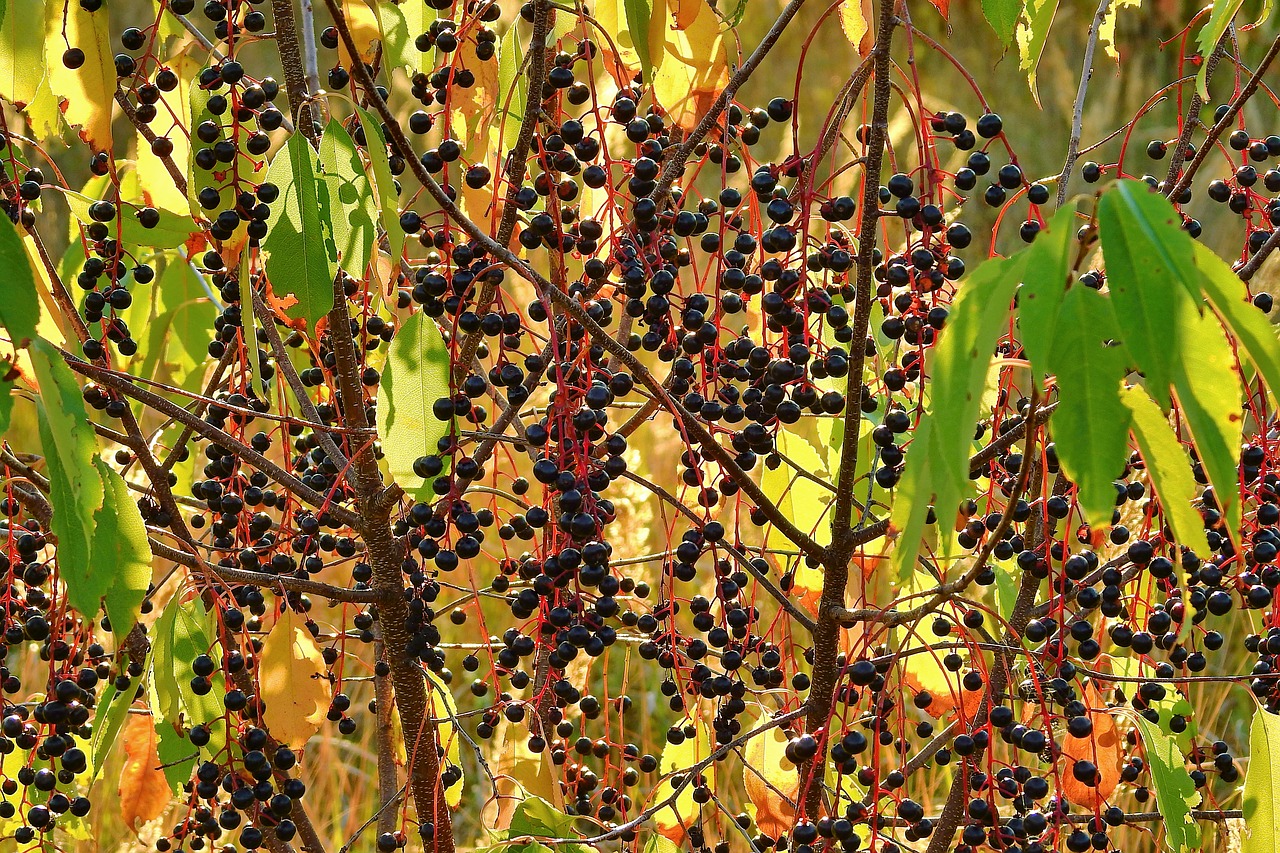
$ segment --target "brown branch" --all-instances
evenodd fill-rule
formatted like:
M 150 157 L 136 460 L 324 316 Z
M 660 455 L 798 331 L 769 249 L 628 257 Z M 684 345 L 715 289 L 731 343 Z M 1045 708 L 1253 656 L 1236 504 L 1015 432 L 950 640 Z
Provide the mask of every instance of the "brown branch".
M 825 757 L 827 733 L 840 672 L 835 664 L 842 627 L 834 617 L 837 608 L 843 608 L 850 577 L 849 568 L 854 548 L 851 521 L 857 460 L 864 363 L 872 297 L 879 185 L 888 131 L 888 113 L 891 94 L 891 45 L 895 22 L 896 0 L 880 0 L 872 66 L 874 76 L 872 118 L 864 167 L 862 211 L 858 242 L 856 290 L 846 394 L 846 420 L 832 516 L 832 543 L 822 556 L 824 575 L 814 642 L 813 679 L 807 703 L 806 730 L 824 744 L 818 754 Z M 805 761 L 801 776 L 813 780 L 804 796 L 803 813 L 816 818 L 820 812 L 822 796 L 821 773 L 814 771 L 816 757 Z M 854 572 L 857 596 L 861 600 L 862 573 Z
M 1280 36 L 1277 36 L 1253 73 L 1237 95 L 1232 100 L 1221 118 L 1209 130 L 1206 139 L 1175 184 L 1167 189 L 1166 195 L 1175 202 L 1185 189 L 1189 187 L 1196 173 L 1207 158 L 1217 140 L 1233 122 L 1244 105 L 1256 92 L 1264 75 L 1280 51 Z
M 313 145 L 317 143 L 303 57 L 299 44 L 292 0 L 271 0 L 277 35 L 276 40 L 278 52 L 285 75 L 286 91 L 295 125 Z M 361 64 L 360 51 L 349 51 L 352 63 Z

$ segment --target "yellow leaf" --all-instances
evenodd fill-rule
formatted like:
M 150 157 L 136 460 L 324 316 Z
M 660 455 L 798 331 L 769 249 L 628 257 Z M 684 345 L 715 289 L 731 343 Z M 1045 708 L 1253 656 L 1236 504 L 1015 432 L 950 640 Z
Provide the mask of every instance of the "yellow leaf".
M 32 21 L 41 21 L 45 5 L 44 0 L 8 0 L 6 11 L 0 24 L 0 96 L 13 105 L 27 105 L 35 99 L 43 74 L 42 46 L 38 40 L 31 37 L 30 27 Z
M 743 760 L 744 785 L 748 799 L 748 809 L 761 833 L 774 837 L 779 837 L 789 832 L 795 822 L 795 806 L 800 788 L 799 769 L 786 758 L 787 735 L 781 727 L 775 727 L 762 735 L 751 739 L 746 745 Z
M 96 12 L 87 12 L 74 0 L 47 3 L 48 26 L 45 44 L 45 65 L 51 90 L 58 96 L 67 123 L 80 128 L 79 137 L 95 151 L 112 151 L 111 124 L 116 78 L 113 56 L 111 49 L 108 7 L 104 5 Z M 69 69 L 63 64 L 62 54 L 69 48 L 78 48 L 84 52 L 84 64 L 76 69 Z
M 679 744 L 666 743 L 659 764 L 659 770 L 664 778 L 655 788 L 649 800 L 650 806 L 666 802 L 676 790 L 671 777 L 675 774 L 682 774 L 692 766 L 710 756 L 712 745 L 709 728 L 703 720 L 697 719 L 695 723 L 696 733 Z M 696 823 L 702 807 L 693 799 L 695 784 L 691 779 L 689 784 L 685 785 L 668 806 L 659 810 L 654 816 L 654 827 L 657 832 L 677 844 L 683 845 L 689 827 Z M 701 770 L 701 776 L 708 788 L 715 790 L 714 763 Z
M 659 10 L 660 3 L 655 5 L 652 17 L 664 23 L 665 35 L 660 63 L 654 73 L 653 92 L 655 100 L 664 107 L 672 121 L 685 130 L 692 130 L 709 109 L 728 81 L 727 60 L 720 19 L 710 7 L 700 3 L 696 14 L 683 29 L 676 26 L 676 16 L 680 10 L 673 7 L 679 0 L 672 0 L 665 9 Z
M 195 77 L 201 69 L 201 63 L 190 50 L 190 39 L 179 43 L 172 51 L 166 65 L 178 76 L 178 86 L 171 92 L 161 94 L 162 102 L 157 111 L 157 118 L 149 125 L 157 136 L 166 138 L 174 145 L 170 159 L 182 172 L 186 171 L 190 155 L 189 130 L 192 126 L 190 100 L 187 94 Z M 149 205 L 183 215 L 190 214 L 190 201 L 178 188 L 161 159 L 151 152 L 150 144 L 139 135 L 137 139 L 136 173 L 137 181 L 143 199 Z
M 559 809 L 563 809 L 563 797 L 560 785 L 554 775 L 549 748 L 540 754 L 529 750 L 527 730 L 515 727 L 504 719 L 500 725 L 497 736 L 488 740 L 487 759 L 494 772 L 496 795 L 486 802 L 482 815 L 483 825 L 497 833 L 509 829 L 514 810 L 521 802 L 532 797 L 544 799 Z
M 429 671 L 426 675 L 431 688 L 432 706 L 428 709 L 436 720 L 451 720 L 457 713 L 456 704 L 447 686 Z M 440 744 L 445 747 L 447 762 L 460 771 L 462 769 L 460 755 L 460 738 L 455 729 L 454 724 L 450 721 L 437 723 L 437 731 Z M 459 808 L 464 787 L 464 778 L 460 775 L 457 781 L 445 789 L 446 804 L 452 809 Z
M 1098 31 L 1098 41 L 1103 47 L 1105 52 L 1111 59 L 1118 61 L 1120 57 L 1115 42 L 1115 36 L 1116 24 L 1119 11 L 1125 7 L 1138 8 L 1143 0 L 1117 0 L 1107 9 Z
M 850 44 L 856 48 L 861 56 L 866 56 L 870 51 L 872 44 L 872 37 L 869 25 L 871 13 L 871 0 L 843 0 L 840 10 L 840 20 L 842 28 Z
M 269 730 L 276 739 L 295 749 L 300 749 L 319 728 L 327 713 L 333 695 L 321 652 L 311 635 L 290 608 L 286 608 L 265 640 L 259 657 L 258 672 L 261 697 L 266 704 L 264 719 Z
M 121 737 L 124 760 L 118 786 L 121 816 L 126 826 L 135 831 L 138 822 L 146 823 L 162 815 L 170 801 L 171 792 L 157 752 L 157 740 L 153 716 L 130 714 Z

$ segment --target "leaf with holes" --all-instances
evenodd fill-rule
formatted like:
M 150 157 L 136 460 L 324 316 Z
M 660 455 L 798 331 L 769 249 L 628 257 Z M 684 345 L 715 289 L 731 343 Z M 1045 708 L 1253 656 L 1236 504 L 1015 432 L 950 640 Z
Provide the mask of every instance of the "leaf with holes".
M 1020 58 L 1019 67 L 1027 76 L 1030 90 L 1038 107 L 1040 103 L 1037 81 L 1038 68 L 1057 9 L 1059 0 L 1026 0 L 1021 18 L 1015 29 L 1015 38 Z

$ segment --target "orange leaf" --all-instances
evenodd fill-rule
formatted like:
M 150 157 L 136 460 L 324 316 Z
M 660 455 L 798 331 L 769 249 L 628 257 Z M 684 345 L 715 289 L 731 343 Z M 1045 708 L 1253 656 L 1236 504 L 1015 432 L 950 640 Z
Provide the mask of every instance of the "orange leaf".
M 706 6 L 704 0 L 673 0 L 676 29 L 685 30 L 689 28 L 697 17 L 702 7 Z
M 692 766 L 710 756 L 712 749 L 710 730 L 706 723 L 699 718 L 695 723 L 696 735 L 678 744 L 669 743 L 664 747 L 658 768 L 664 778 L 655 788 L 650 798 L 650 804 L 663 802 L 670 798 L 675 790 L 670 778 L 675 774 L 686 771 Z M 698 822 L 701 810 L 693 795 L 694 785 L 685 785 L 670 805 L 659 810 L 654 816 L 654 828 L 661 835 L 678 845 L 684 845 L 688 828 Z M 702 775 L 708 787 L 715 791 L 713 763 L 702 770 Z
M 1098 772 L 1096 787 L 1077 780 L 1071 772 L 1063 772 L 1060 791 L 1067 800 L 1082 807 L 1093 809 L 1100 808 L 1118 785 L 1124 763 L 1123 748 L 1114 717 L 1108 712 L 1106 704 L 1095 686 L 1090 682 L 1083 690 L 1083 701 L 1087 708 L 1087 716 L 1094 725 L 1090 737 L 1076 738 L 1068 734 L 1063 737 L 1062 754 L 1074 761 L 1089 761 L 1096 765 Z
M 858 51 L 861 56 L 868 56 L 872 47 L 874 38 L 870 26 L 872 8 L 870 0 L 843 0 L 840 10 L 840 21 L 847 39 Z
M 949 13 L 949 8 L 950 0 L 928 0 L 931 3 L 944 19 L 948 19 Z
M 265 640 L 258 661 L 258 674 L 261 697 L 266 704 L 264 719 L 269 730 L 277 739 L 295 749 L 300 749 L 319 728 L 327 713 L 332 697 L 332 689 L 321 652 L 311 635 L 291 609 L 286 608 Z
M 121 771 L 118 788 L 121 815 L 126 826 L 135 831 L 138 822 L 146 823 L 161 816 L 170 802 L 171 791 L 164 772 L 160 769 L 154 720 L 151 715 L 129 714 L 121 739 L 125 759 Z

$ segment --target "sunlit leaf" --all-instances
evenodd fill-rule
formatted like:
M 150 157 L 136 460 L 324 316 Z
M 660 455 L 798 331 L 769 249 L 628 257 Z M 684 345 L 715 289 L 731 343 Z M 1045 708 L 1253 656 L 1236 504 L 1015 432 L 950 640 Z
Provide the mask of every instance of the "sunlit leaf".
M 1150 772 L 1159 812 L 1162 816 L 1165 843 L 1173 853 L 1189 853 L 1200 849 L 1200 828 L 1188 811 L 1200 801 L 1195 784 L 1186 771 L 1184 758 L 1174 738 L 1166 734 L 1155 724 L 1139 715 L 1136 719 L 1144 753 Z
M 432 718 L 450 721 L 437 723 L 437 736 L 440 743 L 445 749 L 448 762 L 460 771 L 462 770 L 461 753 L 461 739 L 452 720 L 457 714 L 456 704 L 447 686 L 436 676 L 428 671 L 426 676 L 431 688 L 430 692 L 432 705 L 429 710 Z M 445 789 L 445 801 L 449 808 L 456 809 L 460 806 L 465 784 L 464 777 L 460 775 L 456 781 Z
M 1059 0 L 1025 0 L 1023 11 L 1023 15 L 1016 28 L 1015 34 L 1020 60 L 1019 67 L 1027 76 L 1030 89 L 1038 107 L 1040 103 L 1037 81 L 1038 68 L 1057 9 Z M 1002 15 L 1001 26 L 1005 25 Z M 997 28 L 998 34 L 1002 30 Z
M 1118 61 L 1120 57 L 1115 41 L 1115 33 L 1118 15 L 1121 10 L 1127 7 L 1136 8 L 1141 5 L 1142 0 L 1115 0 L 1107 9 L 1098 31 L 1097 41 L 1111 59 Z
M 120 743 L 124 758 L 117 789 L 121 817 L 128 828 L 134 829 L 138 823 L 145 823 L 162 815 L 170 802 L 171 792 L 158 756 L 156 729 L 151 715 L 129 715 Z
M 650 796 L 650 806 L 672 800 L 668 806 L 659 810 L 653 817 L 655 831 L 677 844 L 683 845 L 688 829 L 696 823 L 702 808 L 693 797 L 695 784 L 691 781 L 676 794 L 672 776 L 676 774 L 685 774 L 688 768 L 709 757 L 713 748 L 709 728 L 701 719 L 694 721 L 695 736 L 686 738 L 679 744 L 667 743 L 663 749 L 658 769 L 663 778 Z M 700 775 L 708 787 L 715 791 L 715 767 L 712 763 L 702 770 Z
M 102 480 L 104 495 L 103 505 L 94 516 L 94 536 L 91 547 L 91 559 L 86 580 L 92 578 L 95 593 L 100 586 L 111 626 L 119 647 L 137 621 L 142 603 L 151 580 L 151 553 L 144 521 L 134 497 L 121 475 L 96 456 L 93 462 Z
M 1232 535 L 1238 529 L 1241 510 L 1238 483 L 1242 430 L 1244 423 L 1241 382 L 1233 349 L 1215 315 L 1211 311 L 1201 315 L 1191 299 L 1179 293 L 1176 337 L 1180 342 L 1180 355 L 1186 366 L 1175 378 L 1174 393 L 1217 501 Z
M 86 11 L 81 4 L 72 0 L 54 0 L 47 4 L 49 27 L 44 64 L 51 89 L 60 101 L 66 123 L 79 128 L 79 137 L 95 151 L 111 152 L 112 148 L 111 123 L 116 83 L 114 53 L 111 46 L 110 5 L 105 3 L 95 12 Z M 84 64 L 75 69 L 67 68 L 61 57 L 68 48 L 78 48 L 84 52 Z
M 153 653 L 150 684 L 155 696 L 152 710 L 161 716 L 163 723 L 157 721 L 157 730 L 167 725 L 175 734 L 165 731 L 160 737 L 161 758 L 167 763 L 172 760 L 167 755 L 192 756 L 198 751 L 190 741 L 176 734 L 198 724 L 207 725 L 210 733 L 210 742 L 199 750 L 201 754 L 216 756 L 227 744 L 222 698 L 226 690 L 224 676 L 219 668 L 211 677 L 212 689 L 202 696 L 191 688 L 192 663 L 197 656 L 207 653 L 218 663 L 223 656 L 217 640 L 217 629 L 213 616 L 198 599 L 182 600 L 177 597 L 171 599 L 151 630 Z
M 1250 729 L 1249 748 L 1249 759 L 1243 787 L 1242 809 L 1246 830 L 1240 849 L 1242 853 L 1277 853 L 1280 849 L 1280 812 L 1280 775 L 1276 763 L 1280 756 L 1280 715 L 1273 714 L 1260 707 L 1255 710 Z
M 663 10 L 669 23 L 660 55 L 654 44 L 649 46 L 656 56 L 661 56 L 653 75 L 653 95 L 666 110 L 671 121 L 687 131 L 692 129 L 708 110 L 728 81 L 728 69 L 724 36 L 719 18 L 710 6 L 699 3 L 698 14 L 682 29 L 676 28 L 671 10 Z M 653 13 L 660 14 L 656 4 Z
M 991 260 L 979 266 L 959 292 L 946 327 L 934 351 L 931 368 L 931 409 L 921 420 L 908 454 L 904 474 L 896 491 L 891 519 L 900 536 L 893 563 L 900 579 L 912 576 L 930 503 L 936 506 L 938 518 L 950 518 L 970 484 L 968 459 L 973 437 L 967 425 L 976 423 L 982 394 L 995 344 L 1007 326 L 1011 299 L 1027 263 L 1025 252 L 1006 260 Z M 966 424 L 964 430 L 950 427 L 955 424 Z
M 743 751 L 743 782 L 748 800 L 748 809 L 761 832 L 772 837 L 778 837 L 788 833 L 795 823 L 796 803 L 801 787 L 799 769 L 786 758 L 788 736 L 779 725 L 748 741 Z
M 870 26 L 872 7 L 870 0 L 842 0 L 839 12 L 841 25 L 846 38 L 853 47 L 857 49 L 860 55 L 865 56 L 869 53 L 874 39 Z
M 0 300 L 0 322 L 15 345 L 21 345 L 25 341 L 35 338 L 40 315 L 39 298 L 29 259 L 14 225 L 4 216 L 0 220 L 0 272 L 4 279 L 4 298 Z
M 1191 503 L 1199 494 L 1191 469 L 1191 462 L 1164 414 L 1141 387 L 1129 387 L 1122 394 L 1122 401 L 1130 412 L 1132 429 L 1161 507 L 1177 543 L 1201 555 L 1210 553 L 1201 516 Z
M 340 122 L 330 120 L 324 129 L 319 148 L 320 179 L 316 188 L 321 214 L 331 227 L 341 269 L 355 279 L 365 278 L 376 236 L 375 220 L 377 216 L 369 175 L 352 138 Z
M 367 109 L 356 107 L 366 139 L 366 146 L 374 179 L 381 220 L 392 259 L 397 261 L 402 255 L 405 235 L 399 224 L 399 206 L 394 177 L 391 173 L 385 138 L 380 121 Z
M 105 766 L 108 756 L 114 753 L 116 740 L 128 716 L 138 689 L 139 679 L 128 678 L 127 667 L 120 670 L 128 679 L 128 686 L 122 691 L 117 689 L 114 679 L 107 680 L 96 705 L 93 723 L 93 734 L 88 751 L 89 765 L 88 782 L 95 782 Z M 150 659 L 144 662 L 144 671 L 149 667 Z
M 258 672 L 260 695 L 266 706 L 264 721 L 274 738 L 299 750 L 319 729 L 328 711 L 332 697 L 332 689 L 320 649 L 300 618 L 287 605 L 264 641 L 259 657 Z
M 1203 61 L 1196 78 L 1197 90 L 1203 100 L 1207 101 L 1210 98 L 1207 85 L 1208 60 L 1219 42 L 1226 33 L 1233 19 L 1243 4 L 1243 0 L 1216 0 L 1211 5 L 1211 12 L 1206 22 L 1197 35 L 1197 45 Z
M 389 348 L 386 367 L 378 390 L 377 425 L 388 469 L 393 479 L 409 494 L 431 495 L 430 483 L 413 470 L 418 458 L 438 454 L 437 441 L 449 432 L 449 422 L 436 417 L 432 409 L 436 401 L 449 396 L 449 352 L 434 321 L 420 311 L 408 318 L 397 333 Z
M 280 195 L 271 206 L 267 235 L 262 242 L 262 250 L 266 256 L 265 268 L 270 285 L 277 298 L 292 297 L 294 301 L 288 309 L 289 316 L 304 319 L 310 329 L 334 307 L 334 280 L 338 270 L 338 247 L 335 242 L 331 217 L 338 207 L 322 208 L 314 153 L 303 134 L 292 135 L 272 161 L 266 179 L 279 187 Z
M 1249 302 L 1244 284 L 1223 260 L 1200 242 L 1193 242 L 1194 262 L 1203 274 L 1200 283 L 1212 306 L 1260 374 L 1274 395 L 1280 395 L 1280 341 L 1275 328 L 1257 308 Z

